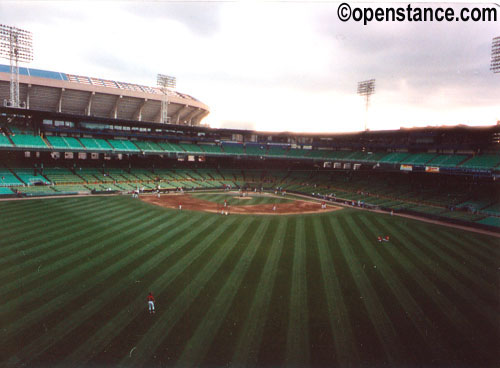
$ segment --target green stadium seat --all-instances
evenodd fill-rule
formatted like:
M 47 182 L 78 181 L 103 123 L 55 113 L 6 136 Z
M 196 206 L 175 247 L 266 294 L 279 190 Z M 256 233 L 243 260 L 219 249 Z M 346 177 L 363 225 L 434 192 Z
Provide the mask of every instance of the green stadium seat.
M 243 145 L 238 143 L 222 143 L 222 147 L 223 149 L 226 154 L 239 155 L 244 155 L 245 153 Z
M 254 156 L 264 156 L 266 153 L 265 147 L 262 145 L 250 144 L 246 144 L 245 148 L 246 152 L 247 155 Z
M 19 180 L 10 170 L 2 168 L 0 168 L 0 186 L 4 187 L 7 186 L 12 186 L 23 185 L 24 183 Z
M 407 158 L 407 157 L 411 155 L 405 152 L 393 152 L 383 156 L 379 161 L 381 163 L 392 163 L 394 164 L 399 163 Z
M 93 138 L 79 138 L 79 140 L 84 147 L 89 150 L 98 151 L 112 151 L 112 147 L 103 139 Z
M 205 152 L 208 153 L 221 154 L 225 153 L 222 150 L 221 146 L 218 145 L 202 144 L 197 145 Z
M 464 155 L 451 155 L 441 154 L 439 155 L 438 155 L 433 159 L 427 163 L 428 166 L 445 167 L 455 167 L 468 158 L 468 156 Z
M 14 193 L 10 188 L 4 187 L 0 187 L 0 195 L 13 195 Z
M 50 184 L 50 182 L 44 177 L 38 173 L 35 176 L 34 169 L 28 168 L 14 168 L 16 169 L 12 169 L 12 170 L 22 181 L 28 185 L 32 185 L 37 183 Z
M 6 135 L 2 134 L 0 134 L 0 147 L 12 147 L 12 143 L 11 143 Z
M 41 137 L 39 136 L 38 136 L 19 134 L 20 135 L 15 135 L 11 136 L 11 138 L 15 145 L 18 147 L 34 149 L 47 149 L 48 147 Z
M 500 164 L 500 155 L 485 154 L 483 155 L 479 155 L 471 158 L 462 164 L 459 166 L 463 168 L 480 169 L 492 169 Z
M 433 153 L 420 153 L 418 154 L 412 154 L 400 161 L 401 164 L 422 165 L 426 164 L 436 157 L 437 155 Z
M 182 148 L 182 149 L 188 153 L 197 154 L 205 152 L 196 144 L 190 144 L 182 143 L 178 145 Z

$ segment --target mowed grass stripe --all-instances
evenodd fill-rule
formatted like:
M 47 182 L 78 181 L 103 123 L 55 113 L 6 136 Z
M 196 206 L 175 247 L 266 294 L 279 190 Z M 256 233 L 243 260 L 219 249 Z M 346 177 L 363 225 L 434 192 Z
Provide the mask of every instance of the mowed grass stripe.
M 367 274 L 364 271 L 359 259 L 353 251 L 353 247 L 361 246 L 352 240 L 352 233 L 359 230 L 350 228 L 344 217 L 349 217 L 348 215 L 341 218 L 335 217 L 331 218 L 332 227 L 336 229 L 335 234 L 339 242 L 340 248 L 344 258 L 347 262 L 357 288 L 361 295 L 370 319 L 372 322 L 389 364 L 393 365 L 398 363 L 404 361 L 404 352 L 399 343 L 398 336 L 378 296 L 375 292 Z M 346 229 L 348 230 L 351 238 L 347 237 Z
M 429 264 L 433 263 L 439 271 L 439 279 L 450 286 L 449 290 L 463 301 L 456 306 L 459 308 L 464 308 L 468 306 L 476 312 L 468 315 L 482 315 L 490 322 L 496 321 L 498 317 L 498 312 L 495 308 L 496 304 L 494 299 L 486 297 L 486 301 L 480 296 L 490 294 L 491 286 L 490 287 L 481 280 L 479 280 L 461 264 L 455 261 L 448 256 L 441 250 L 442 245 L 435 240 L 433 247 L 427 242 L 423 242 L 423 246 L 419 248 L 419 251 L 426 255 Z M 425 237 L 418 228 L 412 230 L 412 236 L 419 238 Z M 471 301 L 471 295 L 476 295 L 480 297 Z M 463 273 L 467 273 L 470 278 L 466 277 Z M 470 281 L 475 281 L 472 286 Z M 429 242 L 432 240 L 428 236 Z M 480 295 L 479 291 L 483 292 Z
M 424 229 L 420 228 L 415 230 L 424 240 L 428 240 L 427 244 L 435 244 L 439 246 L 429 247 L 437 256 L 445 261 L 450 271 L 465 284 L 474 289 L 479 289 L 483 292 L 489 293 L 492 287 L 494 287 L 497 280 L 496 269 L 487 268 L 485 264 L 479 264 L 475 263 L 473 258 L 468 254 L 464 254 L 455 244 L 450 242 L 449 239 L 445 239 L 440 235 L 444 232 L 433 232 L 429 229 Z M 493 279 L 489 280 L 481 276 L 481 269 L 493 271 Z
M 497 258 L 500 256 L 500 249 L 498 246 L 498 238 L 496 237 L 479 234 L 474 233 L 466 231 L 460 231 L 460 239 L 463 240 L 463 244 L 469 248 L 473 248 L 474 250 L 483 254 L 488 257 Z M 452 236 L 457 236 L 455 232 Z
M 92 197 L 86 198 L 68 198 L 46 199 L 40 198 L 36 199 L 4 201 L 0 201 L 0 219 L 6 220 L 9 225 L 14 224 L 19 221 L 24 222 L 26 221 L 31 222 L 31 218 L 26 218 L 22 216 L 27 212 L 38 213 L 44 210 L 48 206 L 64 209 L 72 205 L 84 205 L 84 201 L 96 203 L 100 201 L 100 198 Z
M 26 271 L 19 269 L 16 273 L 9 275 L 16 279 L 0 289 L 2 296 L 4 292 L 12 292 L 18 284 L 22 285 L 25 294 L 31 290 L 30 283 L 37 282 L 40 284 L 45 283 L 71 269 L 71 268 L 80 264 L 83 256 L 87 256 L 87 260 L 91 259 L 88 253 L 92 253 L 92 257 L 99 256 L 105 249 L 99 246 L 99 241 L 107 239 L 111 236 L 120 232 L 120 228 L 111 226 L 93 234 L 92 236 L 84 237 L 89 232 L 86 226 L 81 231 L 73 233 L 70 237 L 61 237 L 55 242 L 48 245 L 50 251 L 39 257 L 22 265 Z M 128 221 L 135 220 L 140 213 L 130 213 L 128 209 L 123 209 L 123 211 L 117 214 L 116 221 L 109 222 L 110 225 L 126 223 Z M 26 276 L 17 279 L 18 274 L 25 274 Z M 87 248 L 87 244 L 94 244 Z M 148 211 L 143 211 L 144 216 Z M 7 282 L 4 278 L 2 282 Z M 9 299 L 5 295 L 4 298 Z
M 188 342 L 182 354 L 176 364 L 179 367 L 188 367 L 199 366 L 203 360 L 228 312 L 239 289 L 242 281 L 250 266 L 259 246 L 263 239 L 269 224 L 267 221 L 260 221 L 259 226 L 248 235 L 250 239 L 248 243 L 231 273 L 227 275 L 227 279 L 214 300 L 211 304 L 210 308 Z
M 235 337 L 237 343 L 232 360 L 236 366 L 256 366 L 264 328 L 271 298 L 275 283 L 276 275 L 278 271 L 278 264 L 284 244 L 286 226 L 288 219 L 281 217 L 272 240 L 266 262 L 259 281 L 255 295 L 252 299 L 252 303 L 248 315 L 245 320 L 241 333 Z
M 98 285 L 94 287 L 101 295 L 101 303 L 97 301 L 91 313 L 87 318 L 90 324 L 81 322 L 66 338 L 70 341 L 55 346 L 43 354 L 40 358 L 40 362 L 44 363 L 44 356 L 60 356 L 69 355 L 62 363 L 66 366 L 84 362 L 106 346 L 105 342 L 117 336 L 126 326 L 126 322 L 118 324 L 115 319 L 125 317 L 128 321 L 134 316 L 144 311 L 144 297 L 156 274 L 157 269 L 164 270 L 161 264 L 175 252 L 174 248 L 163 245 L 167 242 L 193 226 L 202 225 L 202 218 L 197 216 L 187 220 L 180 215 L 181 222 L 177 221 L 164 228 L 159 226 L 159 232 L 153 233 L 143 240 L 137 251 L 133 252 L 120 262 L 120 267 L 115 267 L 115 271 L 106 278 L 107 283 L 119 283 L 120 288 L 107 295 L 105 289 Z M 87 310 L 93 306 L 86 306 Z
M 109 233 L 111 226 L 132 217 L 130 210 L 122 206 L 117 212 L 113 212 L 113 220 L 106 222 L 107 226 L 96 227 L 95 231 L 92 237 L 87 237 L 88 231 L 92 224 L 76 221 L 75 225 L 67 226 L 68 231 L 56 234 L 48 234 L 49 240 L 42 242 L 37 246 L 29 250 L 27 254 L 23 251 L 17 252 L 9 261 L 13 266 L 17 273 L 13 273 L 10 267 L 6 267 L 0 274 L 0 279 L 4 284 L 10 278 L 15 275 L 28 273 L 31 277 L 36 277 L 43 276 L 44 273 L 40 274 L 41 269 L 36 267 L 53 264 L 54 260 L 61 261 L 67 255 L 72 255 L 75 249 L 80 250 L 78 247 L 90 242 L 94 238 L 103 233 Z M 95 216 L 92 221 L 107 220 L 109 214 L 104 214 Z M 38 270 L 36 276 L 31 272 L 36 269 Z M 24 282 L 24 279 L 17 279 L 18 282 Z M 56 239 L 49 238 L 56 236 Z M 53 267 L 48 268 L 52 271 Z
M 182 326 L 182 318 L 191 316 L 190 309 L 205 309 L 205 304 L 193 304 L 211 278 L 217 271 L 231 251 L 242 238 L 248 228 L 254 220 L 250 216 L 242 219 L 232 215 L 224 224 L 213 231 L 202 242 L 203 253 L 198 251 L 197 254 L 190 254 L 181 261 L 176 279 L 169 286 L 179 293 L 175 297 L 166 310 L 158 311 L 156 315 L 157 321 L 136 344 L 137 349 L 132 357 L 124 357 L 122 363 L 126 365 L 142 365 L 155 358 L 153 356 L 160 346 L 167 346 L 166 341 L 171 335 L 172 330 L 176 329 L 181 333 L 185 333 L 184 329 L 187 325 Z
M 456 354 L 460 355 L 462 359 L 467 359 L 471 356 L 478 356 L 482 354 L 484 338 L 479 336 L 474 325 L 469 322 L 470 315 L 468 316 L 458 309 L 458 302 L 455 295 L 444 291 L 454 287 L 442 281 L 442 271 L 418 251 L 421 244 L 418 240 L 403 230 L 399 223 L 395 223 L 391 231 L 394 237 L 391 241 L 397 246 L 388 249 L 398 249 L 401 253 L 397 255 L 398 259 L 407 259 L 408 263 L 409 274 L 412 278 L 420 287 L 425 296 L 419 299 L 423 304 L 424 301 L 433 303 L 438 307 L 439 313 L 434 320 L 435 324 L 446 323 L 442 329 L 447 332 L 446 336 L 448 342 L 452 344 Z M 469 346 L 468 351 L 464 351 L 461 347 L 464 343 Z M 383 224 L 386 222 L 383 218 L 376 218 Z M 427 302 L 425 308 L 429 308 Z
M 122 282 L 117 284 L 122 286 L 111 290 L 102 286 L 98 286 L 100 290 L 90 287 L 86 290 L 79 292 L 79 295 L 73 295 L 73 300 L 66 300 L 71 305 L 83 305 L 79 302 L 74 302 L 79 298 L 90 301 L 82 308 L 69 308 L 69 311 L 64 314 L 67 318 L 53 322 L 52 330 L 50 335 L 43 335 L 22 349 L 17 355 L 21 357 L 27 362 L 35 358 L 47 349 L 60 341 L 89 316 L 96 312 L 103 306 L 102 300 L 108 299 L 112 296 L 117 294 L 126 284 Z M 101 272 L 96 271 L 93 277 L 86 282 L 90 285 L 99 285 L 99 280 L 107 279 L 112 274 L 119 274 L 121 279 L 129 276 L 121 271 L 120 262 L 109 265 Z M 155 235 L 162 230 L 152 225 L 150 230 L 131 237 L 129 243 L 136 243 Z M 132 252 L 129 255 L 126 248 L 132 245 L 128 244 L 122 248 L 123 254 L 128 254 L 124 259 L 132 260 L 137 255 Z M 156 223 L 162 222 L 162 218 L 157 218 Z M 86 292 L 86 297 L 82 298 L 82 295 Z M 133 228 L 131 232 L 136 231 Z M 148 223 L 155 224 L 150 221 Z M 41 364 L 46 363 L 42 361 Z
M 39 236 L 47 236 L 52 233 L 54 229 L 60 229 L 74 222 L 76 218 L 82 219 L 80 216 L 68 216 L 68 212 L 64 210 L 59 210 L 48 206 L 44 212 L 46 222 L 41 221 L 34 224 L 32 221 L 25 223 L 20 223 L 16 229 L 11 228 L 12 232 L 1 230 L 2 237 L 5 241 L 5 245 L 0 249 L 1 257 L 6 256 L 15 252 L 21 247 L 27 244 L 35 244 L 42 240 Z M 85 206 L 79 207 L 82 210 L 92 209 L 97 206 L 94 204 L 89 204 Z M 25 216 L 38 216 L 35 214 L 30 212 L 23 215 Z M 105 207 L 102 203 L 100 208 L 105 209 Z M 25 251 L 29 249 L 29 247 L 21 249 Z M 41 235 L 40 233 L 40 229 L 44 229 Z
M 248 248 L 250 239 L 257 229 L 259 222 L 257 218 L 253 218 L 251 223 L 245 228 L 240 229 L 244 234 L 237 233 L 239 240 L 233 239 L 236 244 L 232 242 L 226 242 L 226 247 L 230 247 L 222 262 L 208 279 L 191 304 L 184 312 L 182 316 L 176 323 L 154 354 L 156 358 L 150 358 L 148 365 L 160 361 L 176 361 L 182 357 L 183 352 L 190 344 L 190 340 L 193 336 L 198 326 L 202 324 L 206 317 L 207 310 L 213 303 L 224 284 L 227 279 L 227 275 L 230 275 L 242 254 Z M 187 289 L 192 282 L 192 276 L 193 272 L 192 270 L 183 283 Z M 200 259 L 198 270 L 201 265 L 206 264 L 206 260 Z M 214 246 L 216 247 L 211 249 L 212 253 L 218 250 L 218 245 Z M 177 287 L 179 288 L 182 284 L 178 282 Z M 199 308 L 203 305 L 208 308 Z M 238 223 L 242 220 L 238 218 Z
M 292 217 L 286 216 L 286 227 L 281 256 L 277 266 L 278 270 L 272 292 L 271 300 L 269 304 L 267 316 L 257 360 L 257 366 L 276 366 L 285 364 L 289 315 L 290 298 L 292 275 L 293 256 L 295 237 L 295 230 L 297 219 L 296 215 Z
M 204 228 L 203 232 L 198 233 L 194 232 L 187 237 L 183 237 L 182 241 L 191 242 L 195 247 L 188 247 L 184 244 L 181 252 L 177 252 L 164 263 L 161 264 L 152 271 L 152 276 L 158 278 L 151 287 L 157 293 L 157 302 L 163 300 L 165 306 L 171 298 L 167 295 L 171 292 L 176 296 L 183 288 L 176 288 L 178 280 L 184 278 L 189 278 L 192 273 L 199 271 L 199 265 L 203 264 L 205 257 L 210 256 L 211 250 L 207 248 L 216 237 L 222 238 L 221 232 L 228 229 L 233 229 L 232 225 L 236 219 L 230 219 L 211 216 L 210 219 L 217 219 L 217 222 L 210 228 Z M 118 338 L 118 344 L 113 341 L 106 347 L 105 353 L 101 353 L 92 359 L 90 364 L 104 364 L 110 360 L 115 362 L 128 354 L 128 350 L 125 350 L 127 345 L 135 346 L 140 337 L 146 333 L 150 326 L 153 320 L 146 320 L 147 314 L 143 304 L 143 313 L 139 314 L 134 320 L 129 323 Z M 166 308 L 157 308 L 158 312 L 155 317 L 157 317 L 163 313 Z M 145 321 L 151 321 L 151 323 L 145 323 Z M 166 268 L 169 272 L 164 272 Z M 149 274 L 144 277 L 150 277 Z M 193 234 L 197 236 L 190 236 Z
M 218 218 L 217 222 L 212 226 L 188 241 L 196 245 L 176 260 L 170 268 L 156 281 L 154 290 L 160 290 L 157 299 L 165 301 L 162 307 L 157 309 L 157 313 L 151 323 L 144 324 L 147 315 L 145 311 L 129 324 L 120 337 L 120 344 L 123 345 L 122 339 L 124 334 L 128 339 L 126 344 L 132 347 L 140 343 L 141 337 L 152 332 L 148 332 L 154 321 L 172 318 L 171 313 L 175 313 L 175 318 L 171 321 L 170 328 L 175 324 L 176 318 L 180 318 L 185 311 L 184 307 L 188 308 L 189 304 L 184 305 L 175 303 L 182 303 L 182 299 L 176 299 L 182 292 L 184 296 L 196 298 L 196 295 L 186 295 L 194 274 L 198 274 L 211 258 L 216 251 L 224 247 L 228 238 L 236 229 L 240 229 L 242 218 L 237 219 L 234 215 L 229 219 L 211 215 L 210 218 Z M 129 351 L 117 345 L 110 355 L 116 359 L 122 359 L 129 356 Z M 90 364 L 102 364 L 108 362 L 109 354 L 101 354 L 92 360 Z M 153 338 L 156 347 L 151 347 L 152 341 L 146 346 L 155 350 L 162 342 L 163 332 L 158 331 L 159 335 Z M 154 355 L 154 350 L 149 352 Z
M 0 217 L 1 221 L 9 226 L 15 225 L 19 223 L 31 222 L 31 218 L 22 218 L 22 216 L 28 212 L 38 213 L 46 207 L 46 200 L 39 199 L 37 200 L 20 200 L 4 201 L 0 201 Z M 63 202 L 62 207 L 67 206 Z
M 290 301 L 290 309 L 288 325 L 287 344 L 285 363 L 288 365 L 301 366 L 309 365 L 310 360 L 309 343 L 308 308 L 307 289 L 306 266 L 306 243 L 305 234 L 306 230 L 304 216 L 298 218 L 295 230 L 294 252 L 292 270 L 292 279 Z
M 214 225 L 216 218 L 214 217 L 208 221 L 203 216 L 186 221 L 180 226 L 162 236 L 152 243 L 160 251 L 150 256 L 145 252 L 144 259 L 139 260 L 140 267 L 132 269 L 131 277 L 141 279 L 141 283 L 134 287 L 135 294 L 123 301 L 121 295 L 106 304 L 112 304 L 104 322 L 98 327 L 92 331 L 92 335 L 88 336 L 84 344 L 80 344 L 76 349 L 61 362 L 62 367 L 77 363 L 86 366 L 88 361 L 107 347 L 115 339 L 120 339 L 128 323 L 144 313 L 146 304 L 143 298 L 148 290 L 159 290 L 171 281 L 172 271 L 177 265 L 176 259 L 190 253 L 189 244 L 192 240 Z M 162 248 L 158 245 L 169 241 L 173 241 L 169 246 Z M 197 230 L 188 232 L 188 228 L 194 228 Z M 169 270 L 162 274 L 159 270 Z M 116 310 L 116 314 L 112 313 Z
M 91 228 L 101 228 L 105 227 L 105 221 L 109 215 L 108 211 L 113 211 L 120 208 L 125 209 L 123 204 L 111 202 L 111 205 L 107 205 L 104 201 L 100 206 L 91 206 L 78 216 L 70 216 L 64 221 L 57 223 L 56 225 L 47 227 L 41 224 L 31 225 L 28 227 L 34 231 L 30 232 L 28 229 L 19 229 L 20 233 L 24 234 L 22 239 L 17 241 L 13 241 L 13 245 L 4 253 L 4 259 L 10 262 L 16 260 L 16 256 L 30 259 L 44 253 L 42 252 L 49 246 L 60 239 L 59 238 L 65 235 L 71 235 L 76 229 Z M 100 211 L 101 213 L 97 212 L 96 216 L 85 216 L 88 211 Z M 49 211 L 46 215 L 51 216 L 52 212 Z
M 115 237 L 107 237 L 107 243 L 97 244 L 88 249 L 84 248 L 78 253 L 74 255 L 75 261 L 79 259 L 78 266 L 72 269 L 65 274 L 59 274 L 56 278 L 45 284 L 43 286 L 47 291 L 41 294 L 40 290 L 33 290 L 22 295 L 22 299 L 18 298 L 11 302 L 20 303 L 19 305 L 9 305 L 0 307 L 2 311 L 18 310 L 26 311 L 24 318 L 34 314 L 38 308 L 45 307 L 45 302 L 53 303 L 54 301 L 63 298 L 63 295 L 66 290 L 74 290 L 70 282 L 71 281 L 84 279 L 93 273 L 95 264 L 106 262 L 106 257 L 98 257 L 89 262 L 81 262 L 82 259 L 88 259 L 87 256 L 92 250 L 92 248 L 101 248 L 105 251 L 104 255 L 110 253 L 116 255 L 116 244 L 119 244 L 118 240 L 125 240 L 128 234 L 132 233 L 133 229 L 125 233 L 115 228 Z M 153 220 L 154 216 L 150 214 L 146 214 L 139 218 L 136 217 L 127 223 L 131 225 L 135 223 L 139 223 L 145 219 Z M 113 247 L 104 247 L 105 244 L 115 245 Z
M 254 298 L 260 277 L 261 277 L 279 221 L 278 217 L 268 219 L 258 218 L 258 224 L 265 222 L 268 226 L 259 241 L 256 245 L 257 249 L 234 296 L 227 312 L 218 329 L 200 366 L 222 366 L 230 363 L 235 364 L 232 358 L 235 352 L 238 341 L 251 307 L 251 302 Z
M 328 242 L 325 227 L 330 227 L 326 216 L 314 218 L 313 227 L 315 238 L 313 243 L 317 248 L 320 267 L 326 301 L 328 309 L 328 315 L 334 343 L 335 351 L 335 359 L 338 365 L 342 367 L 358 367 L 360 363 L 359 353 L 356 347 L 356 341 L 351 326 L 349 322 L 350 316 L 344 300 L 339 278 L 341 276 L 339 270 L 336 269 L 332 259 L 332 255 L 328 248 Z
M 386 280 L 386 287 L 390 288 L 392 292 L 391 296 L 384 297 L 385 304 L 396 304 L 395 300 L 402 309 L 403 321 L 397 322 L 396 313 L 391 313 L 391 319 L 396 323 L 400 338 L 400 343 L 405 345 L 411 353 L 406 356 L 407 364 L 413 363 L 425 365 L 431 362 L 451 363 L 440 360 L 443 355 L 447 357 L 453 356 L 447 347 L 439 337 L 433 323 L 426 315 L 412 295 L 400 279 L 396 270 L 392 269 L 391 257 L 387 257 L 386 248 L 393 244 L 378 243 L 375 239 L 379 235 L 381 227 L 373 222 L 366 216 L 361 215 L 353 218 L 360 231 L 355 234 L 372 264 L 376 265 L 382 279 Z M 384 233 L 391 233 L 391 227 L 382 227 Z M 413 330 L 418 331 L 419 336 L 413 336 Z M 411 324 L 403 320 L 407 318 Z
M 411 247 L 419 245 L 410 243 L 395 225 L 394 220 L 390 221 L 379 216 L 370 217 L 370 222 L 374 224 L 377 232 L 381 229 L 390 231 L 391 237 L 391 241 L 387 244 L 381 243 L 379 250 L 386 262 L 390 262 L 393 269 L 395 269 L 401 281 L 414 297 L 419 306 L 435 328 L 427 331 L 427 334 L 435 333 L 435 339 L 439 340 L 444 348 L 443 352 L 436 362 L 432 361 L 432 357 L 429 357 L 429 363 L 438 363 L 442 361 L 444 365 L 460 365 L 464 358 L 460 356 L 465 350 L 458 348 L 464 344 L 463 340 L 456 337 L 461 335 L 460 329 L 455 324 L 454 319 L 450 317 L 449 312 L 453 312 L 453 308 L 452 302 L 444 297 L 433 283 L 427 277 L 419 266 L 418 260 L 416 263 L 413 255 L 405 247 Z M 429 341 L 432 341 L 433 337 L 429 337 Z
M 474 262 L 474 264 L 478 266 L 480 270 L 487 272 L 494 268 L 495 270 L 496 260 L 500 255 L 493 255 L 487 252 L 483 252 L 480 248 L 469 242 L 466 237 L 461 234 L 447 232 L 439 233 L 445 241 L 452 243 L 455 248 L 469 261 Z M 485 243 L 489 241 L 494 242 L 499 242 L 498 238 L 490 238 L 482 239 Z M 496 281 L 496 272 L 492 271 L 491 275 Z M 485 275 L 485 277 L 489 277 Z
M 30 329 L 30 333 L 35 333 L 35 329 L 30 328 L 31 323 L 36 323 L 43 316 L 46 322 L 39 322 L 39 324 L 46 323 L 46 326 L 59 323 L 61 315 L 73 312 L 73 309 L 64 308 L 73 300 L 79 297 L 91 288 L 85 285 L 92 285 L 102 280 L 102 276 L 97 271 L 100 269 L 95 267 L 99 264 L 107 270 L 107 272 L 113 271 L 113 267 L 108 264 L 109 259 L 114 260 L 116 256 L 121 253 L 119 249 L 110 248 L 107 252 L 112 252 L 113 257 L 109 258 L 103 257 L 96 258 L 91 262 L 85 262 L 72 270 L 71 274 L 62 275 L 48 284 L 44 285 L 44 292 L 38 295 L 34 292 L 36 299 L 30 303 L 31 308 L 27 310 L 24 302 L 19 308 L 25 308 L 26 310 L 24 316 L 14 321 L 15 323 L 10 327 L 10 331 L 19 332 L 23 326 Z M 124 239 L 132 233 L 135 229 L 131 229 L 128 233 L 121 232 L 121 237 L 116 239 Z M 73 285 L 80 285 L 80 288 L 75 289 Z M 27 340 L 28 336 L 25 332 L 23 337 Z M 112 244 L 114 238 L 108 242 Z M 119 245 L 114 248 L 121 248 Z M 69 279 L 70 275 L 74 279 Z M 162 221 L 157 218 L 156 221 Z M 129 247 L 130 245 L 124 242 Z
M 329 321 L 329 312 L 321 270 L 320 257 L 317 246 L 317 236 L 314 230 L 314 223 L 319 223 L 321 220 L 321 216 L 304 216 L 305 223 L 304 226 L 306 243 L 305 252 L 305 257 L 307 292 L 307 297 L 309 348 L 309 365 L 314 366 L 322 366 L 336 364 L 336 355 L 333 335 Z
M 365 234 L 361 235 L 366 229 L 356 222 L 361 211 L 357 211 L 350 216 L 343 218 L 347 226 L 343 228 L 354 246 L 351 249 L 362 268 L 363 272 L 369 280 L 372 289 L 377 298 L 380 303 L 380 307 L 388 317 L 392 327 L 397 337 L 398 348 L 401 351 L 400 360 L 394 364 L 399 365 L 405 364 L 406 360 L 419 362 L 417 357 L 411 349 L 412 346 L 419 346 L 422 350 L 420 355 L 424 355 L 425 347 L 411 323 L 404 308 L 398 301 L 393 289 L 387 285 L 394 280 L 384 278 L 379 269 L 379 265 L 374 260 L 373 254 L 376 250 L 377 243 L 376 238 L 369 239 Z
M 10 218 L 13 223 L 9 223 L 2 231 L 3 235 L 15 241 L 19 238 L 25 237 L 26 233 L 21 233 L 19 231 L 27 228 L 32 229 L 36 229 L 40 227 L 51 227 L 58 224 L 63 221 L 73 217 L 80 217 L 81 212 L 96 206 L 101 206 L 103 201 L 98 202 L 94 201 L 82 201 L 69 206 L 69 204 L 64 202 L 54 202 L 51 200 L 45 199 L 47 200 L 38 200 L 39 202 L 44 204 L 43 209 L 39 212 L 33 209 L 28 208 L 22 213 Z M 33 222 L 33 218 L 37 218 L 35 225 Z M 43 213 L 43 217 L 39 216 Z

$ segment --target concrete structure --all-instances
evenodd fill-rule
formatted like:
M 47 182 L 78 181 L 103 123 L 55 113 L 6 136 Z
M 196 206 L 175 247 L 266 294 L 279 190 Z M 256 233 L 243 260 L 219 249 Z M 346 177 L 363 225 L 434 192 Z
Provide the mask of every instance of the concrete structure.
M 161 122 L 161 105 L 163 98 L 163 93 L 160 88 L 102 79 L 28 68 L 19 68 L 20 96 L 21 106 L 31 109 L 113 119 L 125 119 L 149 122 Z M 208 106 L 189 95 L 175 91 L 168 90 L 168 117 L 171 124 L 198 126 L 204 117 L 209 114 Z M 10 67 L 6 65 L 0 65 L 0 105 L 5 106 L 10 97 Z

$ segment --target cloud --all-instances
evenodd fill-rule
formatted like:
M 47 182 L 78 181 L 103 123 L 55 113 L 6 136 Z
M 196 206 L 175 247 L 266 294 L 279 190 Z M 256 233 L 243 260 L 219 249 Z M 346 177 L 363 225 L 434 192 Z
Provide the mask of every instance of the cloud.
M 149 2 L 129 2 L 124 5 L 124 9 L 138 16 L 149 19 L 155 19 L 174 20 L 180 22 L 188 27 L 193 32 L 199 36 L 204 37 L 209 37 L 218 31 L 220 25 L 220 21 L 219 17 L 221 4 L 216 2 L 206 1 L 208 2 L 191 2 L 187 1 L 179 2 Z M 175 37 L 175 35 L 166 34 L 157 36 L 161 43 L 162 37 L 166 43 L 170 37 Z

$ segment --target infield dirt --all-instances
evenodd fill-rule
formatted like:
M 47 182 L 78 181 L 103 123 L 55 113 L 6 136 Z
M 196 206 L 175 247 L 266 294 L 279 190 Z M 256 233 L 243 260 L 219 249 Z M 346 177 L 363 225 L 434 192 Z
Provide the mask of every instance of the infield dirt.
M 327 205 L 326 209 L 321 209 L 321 203 L 311 201 L 295 200 L 288 203 L 248 205 L 229 205 L 224 209 L 223 202 L 219 203 L 203 200 L 187 194 L 170 194 L 159 197 L 155 196 L 141 196 L 140 198 L 145 202 L 160 206 L 167 208 L 178 209 L 181 204 L 183 210 L 188 210 L 215 213 L 221 213 L 222 209 L 227 210 L 230 214 L 267 215 L 279 215 L 308 214 L 330 212 L 342 209 L 341 207 L 331 205 Z M 276 206 L 275 210 L 272 209 Z

